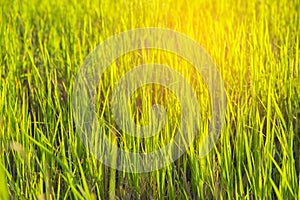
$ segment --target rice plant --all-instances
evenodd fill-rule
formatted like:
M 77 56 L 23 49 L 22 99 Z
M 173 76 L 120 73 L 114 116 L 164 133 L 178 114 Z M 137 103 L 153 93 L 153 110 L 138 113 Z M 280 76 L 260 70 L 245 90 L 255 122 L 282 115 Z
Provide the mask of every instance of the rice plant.
M 85 1 L 71 0 L 38 1 L 34 0 L 0 0 L 0 199 L 222 199 L 300 199 L 300 20 L 300 4 L 299 0 L 121 0 L 89 0 Z M 129 104 L 131 119 L 141 126 L 148 125 L 152 119 L 149 111 L 153 105 L 161 104 L 167 112 L 163 128 L 155 136 L 145 139 L 132 137 L 118 126 L 111 108 L 113 103 L 112 94 L 117 82 L 129 71 L 142 64 L 157 63 L 168 66 L 183 76 L 195 92 L 202 113 L 197 137 L 179 159 L 163 168 L 145 173 L 130 173 L 113 169 L 105 165 L 88 150 L 78 134 L 78 127 L 74 121 L 72 102 L 73 88 L 78 74 L 87 56 L 99 45 L 112 36 L 132 29 L 149 27 L 166 28 L 184 34 L 195 41 L 207 51 L 218 69 L 226 89 L 227 105 L 225 121 L 220 137 L 213 149 L 205 157 L 201 156 L 202 135 L 208 132 L 211 118 L 209 92 L 201 74 L 197 74 L 191 63 L 171 53 L 155 49 L 133 51 L 118 58 L 100 78 L 95 97 L 91 97 L 95 105 L 96 116 L 109 141 L 127 151 L 145 153 L 153 151 L 169 143 L 180 126 L 180 103 L 173 92 L 159 85 L 152 84 L 141 87 L 132 96 Z

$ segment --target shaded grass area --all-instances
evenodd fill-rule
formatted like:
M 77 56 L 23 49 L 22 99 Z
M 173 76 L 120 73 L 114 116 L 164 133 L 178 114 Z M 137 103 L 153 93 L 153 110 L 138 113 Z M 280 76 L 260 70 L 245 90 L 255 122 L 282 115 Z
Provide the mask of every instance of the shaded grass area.
M 300 31 L 299 0 L 259 1 L 226 0 L 198 1 L 172 0 L 136 1 L 40 1 L 10 1 L 0 0 L 0 92 L 0 133 L 1 151 L 0 176 L 6 177 L 8 192 L 13 199 L 45 198 L 50 199 L 105 199 L 109 198 L 132 199 L 189 199 L 230 199 L 234 198 L 259 199 L 300 199 L 300 90 L 299 35 Z M 226 124 L 223 128 L 220 140 L 207 157 L 199 158 L 199 145 L 196 141 L 186 154 L 175 163 L 163 169 L 145 174 L 126 174 L 106 167 L 98 161 L 86 150 L 76 133 L 71 107 L 72 87 L 78 71 L 85 57 L 100 43 L 113 34 L 137 27 L 159 27 L 170 28 L 183 33 L 194 39 L 207 50 L 215 62 L 223 78 L 227 93 L 228 103 Z M 202 87 L 201 78 L 195 78 L 191 66 L 185 63 L 178 64 L 174 55 L 152 52 L 154 56 L 142 54 L 142 61 L 138 52 L 125 56 L 102 78 L 99 107 L 105 107 L 101 117 L 105 117 L 114 126 L 113 120 L 107 103 L 100 101 L 109 97 L 109 91 L 119 76 L 132 66 L 154 58 L 173 67 L 186 76 L 197 90 L 201 105 L 205 106 L 207 102 L 206 91 Z M 156 95 L 150 94 L 152 89 L 147 88 L 140 91 L 137 96 L 148 97 L 134 103 L 141 111 L 136 111 L 138 120 L 145 102 L 152 101 L 164 102 L 174 112 L 165 131 L 168 135 L 174 130 L 178 121 L 176 117 L 176 99 L 166 91 L 163 96 L 156 90 Z M 1 193 L 5 199 L 5 182 L 1 177 L 0 181 Z M 120 74 L 118 66 L 125 66 Z

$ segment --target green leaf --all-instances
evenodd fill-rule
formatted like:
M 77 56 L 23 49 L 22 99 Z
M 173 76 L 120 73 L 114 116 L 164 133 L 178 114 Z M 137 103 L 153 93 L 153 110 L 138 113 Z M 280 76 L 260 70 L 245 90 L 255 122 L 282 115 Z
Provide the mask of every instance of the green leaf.
M 5 173 L 5 169 L 3 165 L 1 159 L 0 162 L 0 199 L 3 200 L 8 200 L 9 198 L 8 188 L 7 185 Z

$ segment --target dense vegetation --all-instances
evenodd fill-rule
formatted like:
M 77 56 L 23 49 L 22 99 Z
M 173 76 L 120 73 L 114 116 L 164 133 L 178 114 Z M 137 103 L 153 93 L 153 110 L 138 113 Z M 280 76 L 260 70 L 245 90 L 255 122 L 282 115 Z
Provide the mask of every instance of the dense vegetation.
M 142 199 L 242 199 L 300 199 L 300 33 L 300 0 L 133 0 L 89 1 L 69 0 L 40 1 L 34 0 L 0 0 L 0 190 L 0 199 Z M 183 33 L 197 41 L 209 53 L 219 70 L 224 82 L 228 101 L 226 123 L 223 127 L 221 136 L 215 147 L 206 157 L 200 158 L 197 140 L 178 161 L 160 170 L 140 174 L 120 172 L 107 167 L 93 157 L 84 146 L 76 133 L 72 112 L 72 88 L 76 75 L 86 56 L 100 43 L 114 34 L 137 27 L 158 27 L 169 28 Z M 100 116 L 114 126 L 106 99 L 113 83 L 127 70 L 138 63 L 157 59 L 184 74 L 194 87 L 204 107 L 207 103 L 207 94 L 200 78 L 193 79 L 192 66 L 184 62 L 179 65 L 174 55 L 154 50 L 150 52 L 134 52 L 123 57 L 120 62 L 125 66 L 119 71 L 116 63 L 102 80 L 103 91 L 99 93 L 99 109 L 105 107 Z M 168 107 L 172 115 L 164 130 L 167 135 L 176 129 L 178 120 L 176 108 L 180 106 L 171 92 L 158 88 L 144 87 L 135 96 L 149 97 L 132 103 L 138 108 L 147 109 L 147 102 L 154 99 Z M 147 122 L 147 115 L 137 113 L 139 123 Z

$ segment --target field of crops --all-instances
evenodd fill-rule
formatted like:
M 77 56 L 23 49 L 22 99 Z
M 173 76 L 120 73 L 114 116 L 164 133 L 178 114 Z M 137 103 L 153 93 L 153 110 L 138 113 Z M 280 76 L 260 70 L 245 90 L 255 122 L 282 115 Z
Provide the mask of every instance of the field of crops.
M 187 199 L 300 199 L 300 0 L 89 0 L 85 1 L 73 0 L 0 0 L 0 199 Z M 227 105 L 225 119 L 220 136 L 208 155 L 202 156 L 203 135 L 208 132 L 212 116 L 209 90 L 201 74 L 197 74 L 193 65 L 177 55 L 157 49 L 137 50 L 123 55 L 110 65 L 100 78 L 96 94 L 90 98 L 95 105 L 94 110 L 101 128 L 111 143 L 128 151 L 146 154 L 168 144 L 179 129 L 182 104 L 173 92 L 157 84 L 148 84 L 135 91 L 129 103 L 131 118 L 140 126 L 149 125 L 153 120 L 149 112 L 153 105 L 160 104 L 167 113 L 162 129 L 155 136 L 145 139 L 131 136 L 116 123 L 116 116 L 112 109 L 113 104 L 112 96 L 116 83 L 129 71 L 142 64 L 157 63 L 168 66 L 183 76 L 192 88 L 198 101 L 198 105 L 186 104 L 200 109 L 201 118 L 196 138 L 179 159 L 161 168 L 142 173 L 121 170 L 105 165 L 85 145 L 79 133 L 80 126 L 76 122 L 74 111 L 74 84 L 85 59 L 99 45 L 112 36 L 132 29 L 156 27 L 179 32 L 196 41 L 210 56 L 221 76 L 226 93 Z M 192 124 L 185 124 L 185 131 L 190 132 Z M 116 157 L 112 157 L 110 162 L 115 162 Z

